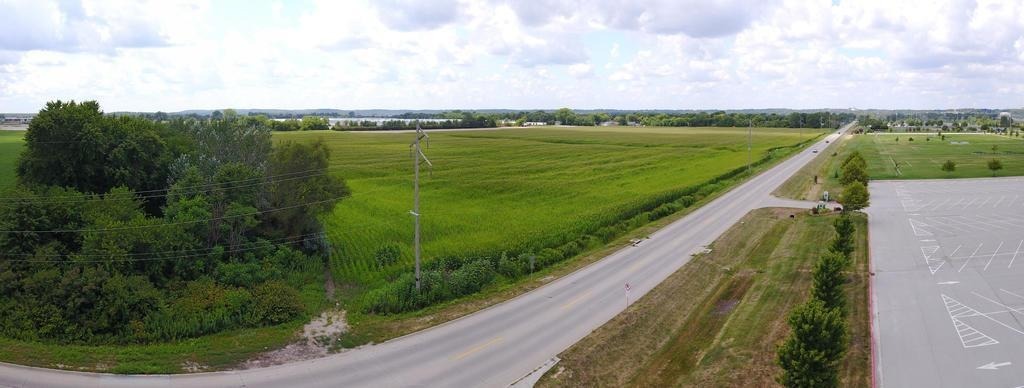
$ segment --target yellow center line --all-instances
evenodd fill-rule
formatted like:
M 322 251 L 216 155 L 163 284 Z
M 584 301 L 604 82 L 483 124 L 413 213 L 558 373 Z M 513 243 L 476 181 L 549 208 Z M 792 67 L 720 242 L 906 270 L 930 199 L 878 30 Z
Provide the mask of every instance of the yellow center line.
M 492 345 L 499 343 L 503 341 L 503 337 L 496 337 L 485 343 L 478 345 L 467 350 L 451 358 L 453 360 L 457 361 L 467 357 L 484 349 Z
M 572 300 L 564 305 L 562 307 L 563 310 L 571 308 L 573 306 L 591 294 L 591 293 L 590 289 L 588 291 L 577 297 Z

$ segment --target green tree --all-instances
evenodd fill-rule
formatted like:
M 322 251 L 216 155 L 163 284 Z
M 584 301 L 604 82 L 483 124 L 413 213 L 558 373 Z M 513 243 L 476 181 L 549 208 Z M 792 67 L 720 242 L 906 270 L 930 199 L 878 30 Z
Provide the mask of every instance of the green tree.
M 987 168 L 992 171 L 992 176 L 996 176 L 996 172 L 999 170 L 1003 169 L 1003 165 L 999 159 L 992 159 L 987 162 Z
M 329 121 L 326 117 L 312 116 L 305 116 L 301 118 L 300 129 L 301 130 L 305 131 L 310 130 L 325 130 L 329 129 Z
M 865 185 L 858 181 L 854 181 L 844 186 L 844 191 L 840 199 L 840 203 L 844 205 L 844 210 L 849 210 L 853 211 L 862 209 L 869 206 L 869 193 L 866 188 Z
M 175 157 L 160 136 L 161 125 L 140 117 L 119 117 L 105 116 L 95 100 L 79 103 L 58 101 L 48 102 L 32 121 L 25 136 L 25 148 L 18 161 L 17 172 L 20 182 L 29 185 L 47 185 L 69 187 L 85 193 L 102 194 L 117 186 L 125 186 L 135 191 L 160 189 L 165 185 L 168 173 L 167 162 Z
M 287 141 L 277 144 L 271 156 L 269 174 L 276 177 L 266 184 L 266 192 L 267 207 L 282 210 L 266 213 L 264 217 L 263 229 L 265 235 L 273 237 L 288 237 L 307 234 L 321 229 L 317 216 L 333 208 L 341 199 L 350 193 L 343 179 L 334 175 L 328 170 L 330 155 L 330 148 L 320 140 L 310 143 L 303 143 Z
M 845 214 L 835 220 L 833 224 L 836 232 L 836 236 L 832 241 L 830 248 L 833 251 L 841 254 L 845 257 L 849 257 L 854 249 L 854 225 L 852 220 L 849 216 Z
M 955 162 L 951 160 L 947 160 L 946 162 L 942 164 L 941 169 L 943 171 L 950 173 L 954 172 L 956 168 L 956 164 Z
M 792 331 L 778 351 L 777 361 L 783 371 L 778 380 L 784 387 L 837 387 L 840 363 L 845 354 L 848 338 L 847 325 L 841 312 L 837 309 L 827 309 L 820 300 L 812 299 L 795 309 L 789 314 L 788 322 Z
M 854 159 L 842 165 L 842 174 L 839 181 L 844 185 L 854 182 L 859 182 L 866 185 L 868 180 L 868 176 L 866 170 L 866 163 L 861 159 Z
M 812 283 L 811 296 L 815 299 L 821 301 L 826 308 L 833 309 L 837 309 L 845 313 L 846 309 L 845 302 L 845 294 L 843 288 L 845 282 L 845 278 L 843 272 L 847 265 L 848 261 L 847 257 L 837 252 L 830 252 L 821 257 L 816 263 L 812 273 Z

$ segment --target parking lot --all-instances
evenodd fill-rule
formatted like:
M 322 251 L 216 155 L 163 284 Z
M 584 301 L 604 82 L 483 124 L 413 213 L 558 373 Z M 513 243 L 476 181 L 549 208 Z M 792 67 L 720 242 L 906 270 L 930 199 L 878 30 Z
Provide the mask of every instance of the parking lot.
M 960 387 L 1016 387 L 1024 385 L 1024 266 L 1024 179 L 1020 178 L 907 181 L 877 181 L 870 184 L 871 206 L 868 210 L 872 261 L 876 379 L 883 387 L 929 386 Z

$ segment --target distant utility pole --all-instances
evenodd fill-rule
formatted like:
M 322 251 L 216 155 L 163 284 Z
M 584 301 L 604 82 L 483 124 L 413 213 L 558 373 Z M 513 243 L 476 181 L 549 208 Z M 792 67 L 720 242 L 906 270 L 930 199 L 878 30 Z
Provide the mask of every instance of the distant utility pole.
M 420 269 L 421 265 L 420 230 L 419 195 L 419 176 L 420 164 L 424 162 L 432 169 L 432 164 L 423 153 L 421 145 L 421 140 L 426 140 L 429 147 L 429 136 L 421 129 L 418 120 L 415 135 L 415 140 L 410 144 L 410 148 L 414 162 L 414 196 L 413 209 L 410 213 L 414 216 L 414 244 L 415 266 L 415 280 L 417 293 L 419 292 L 421 285 Z

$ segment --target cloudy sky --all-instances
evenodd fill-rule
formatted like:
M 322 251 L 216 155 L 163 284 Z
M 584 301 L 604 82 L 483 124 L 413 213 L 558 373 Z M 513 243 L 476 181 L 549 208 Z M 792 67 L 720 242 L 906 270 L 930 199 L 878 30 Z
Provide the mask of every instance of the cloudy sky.
M 605 0 L 267 1 L 155 1 L 151 2 L 0 0 L 0 112 L 32 112 L 51 99 L 98 99 L 106 111 L 168 111 L 215 108 L 404 108 L 408 109 L 501 108 L 737 109 L 742 108 L 893 108 L 1024 107 L 1024 2 L 977 0 Z

